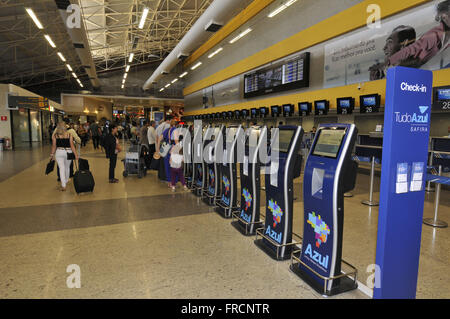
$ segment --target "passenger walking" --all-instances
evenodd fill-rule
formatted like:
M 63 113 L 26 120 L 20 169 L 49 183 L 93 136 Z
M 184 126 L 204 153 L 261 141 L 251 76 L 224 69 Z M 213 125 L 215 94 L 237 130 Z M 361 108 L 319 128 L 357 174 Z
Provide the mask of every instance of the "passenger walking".
M 55 159 L 58 164 L 58 168 L 61 182 L 61 191 L 65 191 L 67 183 L 69 179 L 70 173 L 70 167 L 72 163 L 72 159 L 78 160 L 78 155 L 75 148 L 72 135 L 68 133 L 65 122 L 60 122 L 57 127 L 55 133 L 52 138 L 52 146 L 51 159 Z
M 101 133 L 100 127 L 98 126 L 98 122 L 95 122 L 90 125 L 90 133 L 93 143 L 94 149 L 98 149 L 99 147 L 99 145 Z
M 105 141 L 105 149 L 106 157 L 110 160 L 109 171 L 109 183 L 118 183 L 119 180 L 115 178 L 115 170 L 117 159 L 117 154 L 122 150 L 119 142 L 117 137 L 118 127 L 114 124 L 109 125 L 109 132 L 107 136 L 106 134 Z
M 180 136 L 176 144 L 171 148 L 170 155 L 170 169 L 171 183 L 171 187 L 172 191 L 175 191 L 176 187 L 177 180 L 181 180 L 180 181 L 186 191 L 187 188 L 184 177 L 183 168 L 183 152 L 182 145 L 181 140 L 182 142 L 182 136 Z
M 155 121 L 151 121 L 147 131 L 147 138 L 149 146 L 149 154 L 152 159 L 156 149 L 156 132 L 155 128 L 156 124 Z
M 140 143 L 141 145 L 146 147 L 148 151 L 149 147 L 148 142 L 148 138 L 147 133 L 149 124 L 148 123 L 145 119 L 143 122 L 143 125 L 140 130 Z

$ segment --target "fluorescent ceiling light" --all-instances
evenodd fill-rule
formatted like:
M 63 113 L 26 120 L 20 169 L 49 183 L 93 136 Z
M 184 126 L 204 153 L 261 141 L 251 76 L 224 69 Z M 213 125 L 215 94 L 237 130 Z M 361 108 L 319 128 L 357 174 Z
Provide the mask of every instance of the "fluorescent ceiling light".
M 199 67 L 202 63 L 203 62 L 199 62 L 196 64 L 192 67 L 191 66 L 191 70 L 194 70 Z
M 66 66 L 69 70 L 70 71 L 72 72 L 73 70 L 69 64 L 66 64 Z
M 77 79 L 77 75 L 73 72 L 72 71 L 72 76 Z
M 165 90 L 165 88 L 161 88 L 159 91 L 161 92 Z
M 128 75 L 128 73 L 125 73 L 124 75 L 124 79 L 126 79 Z
M 296 2 L 298 0 L 290 0 L 283 4 L 279 7 L 270 13 L 268 16 L 270 18 L 274 17 L 276 15 L 284 10 L 292 4 Z
M 208 56 L 208 58 L 211 58 L 223 50 L 223 48 L 221 47 L 215 51 Z
M 168 88 L 171 84 L 170 83 L 166 85 L 165 88 Z
M 122 83 L 123 85 L 126 81 L 127 80 L 123 79 Z
M 79 83 L 80 87 L 84 87 L 82 83 L 81 82 Z
M 56 46 L 54 42 L 52 40 L 49 35 L 44 35 L 44 36 L 50 45 L 54 48 L 56 48 Z
M 143 29 L 147 16 L 149 12 L 149 9 L 148 8 L 144 8 L 140 22 L 138 27 L 140 28 L 138 29 Z
M 43 29 L 43 26 L 42 25 L 31 8 L 26 8 L 26 11 L 30 17 L 31 17 L 35 24 L 39 29 Z
M 66 62 L 66 60 L 64 56 L 63 56 L 61 52 L 58 52 L 57 54 L 63 62 Z
M 186 72 L 185 72 L 178 77 L 181 78 L 182 78 L 188 74 L 187 70 Z
M 231 44 L 235 43 L 237 41 L 246 35 L 253 30 L 250 28 L 249 28 L 247 29 L 239 34 L 239 35 L 234 38 L 230 41 L 228 42 Z
M 131 53 L 129 57 L 129 63 L 131 63 L 132 62 L 134 57 L 134 53 Z
M 127 65 L 125 72 L 128 72 L 130 68 L 130 65 Z
M 174 83 L 178 81 L 178 79 L 176 77 L 171 83 L 173 84 Z
M 124 89 L 124 84 L 122 84 L 121 88 Z

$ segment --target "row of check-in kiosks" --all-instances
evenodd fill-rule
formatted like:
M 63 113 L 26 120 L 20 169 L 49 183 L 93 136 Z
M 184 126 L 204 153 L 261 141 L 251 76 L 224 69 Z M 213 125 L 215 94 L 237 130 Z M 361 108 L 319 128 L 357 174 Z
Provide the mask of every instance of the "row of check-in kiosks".
M 184 141 L 185 166 L 184 171 L 188 186 L 195 195 L 202 198 L 208 205 L 215 206 L 215 210 L 224 218 L 233 218 L 232 225 L 244 235 L 256 237 L 255 244 L 275 260 L 292 259 L 291 270 L 322 294 L 332 295 L 357 288 L 355 268 L 353 279 L 343 273 L 341 269 L 342 244 L 344 209 L 344 193 L 354 189 L 357 171 L 357 163 L 352 160 L 352 151 L 356 140 L 357 130 L 354 124 L 324 124 L 319 127 L 308 156 L 303 177 L 304 225 L 301 250 L 298 246 L 298 242 L 293 241 L 293 179 L 300 176 L 302 167 L 301 144 L 304 132 L 301 126 L 281 126 L 276 130 L 269 131 L 266 127 L 254 126 L 244 131 L 242 126 L 192 126 L 193 133 L 190 139 Z M 261 203 L 261 174 L 265 174 L 265 203 Z M 266 207 L 264 221 L 260 220 L 261 214 L 260 209 L 262 205 Z M 260 154 L 267 154 L 270 160 L 262 162 Z M 240 194 L 238 194 L 238 173 L 240 176 Z M 241 165 L 238 172 L 238 161 Z

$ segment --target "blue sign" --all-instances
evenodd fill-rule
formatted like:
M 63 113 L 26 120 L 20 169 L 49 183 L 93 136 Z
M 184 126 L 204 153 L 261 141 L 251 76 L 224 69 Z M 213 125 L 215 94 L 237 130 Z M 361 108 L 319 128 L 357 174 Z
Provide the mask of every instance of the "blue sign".
M 374 298 L 415 298 L 419 263 L 423 211 L 424 203 L 425 163 L 427 162 L 432 94 L 432 72 L 423 70 L 400 67 L 388 69 L 387 77 L 386 100 L 384 127 L 383 152 L 381 175 L 380 198 L 376 258 L 376 263 L 380 270 L 379 276 L 374 291 Z

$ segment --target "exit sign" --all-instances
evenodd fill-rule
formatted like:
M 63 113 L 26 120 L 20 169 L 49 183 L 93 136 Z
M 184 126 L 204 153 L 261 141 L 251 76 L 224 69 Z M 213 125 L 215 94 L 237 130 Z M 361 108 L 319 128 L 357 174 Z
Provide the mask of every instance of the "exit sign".
M 2 121 L 7 121 L 7 116 L 1 116 L 0 119 Z

